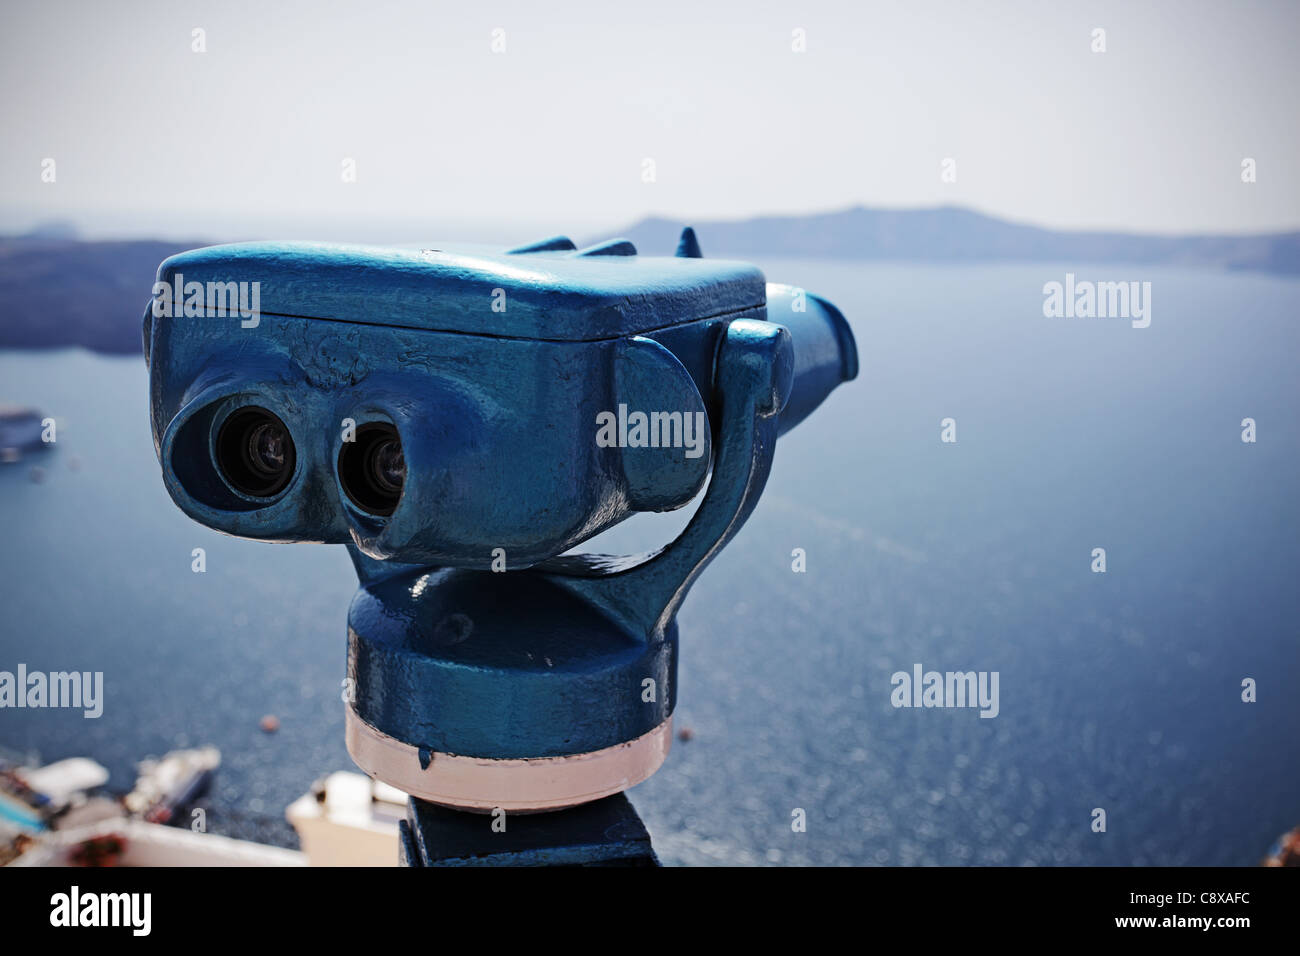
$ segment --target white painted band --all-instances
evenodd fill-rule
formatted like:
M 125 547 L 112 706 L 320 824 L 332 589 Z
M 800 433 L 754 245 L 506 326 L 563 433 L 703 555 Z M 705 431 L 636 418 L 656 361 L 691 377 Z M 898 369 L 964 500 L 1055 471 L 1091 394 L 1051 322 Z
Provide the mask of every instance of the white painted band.
M 427 767 L 422 769 L 417 748 L 389 736 L 368 725 L 349 707 L 346 711 L 345 744 L 353 760 L 367 774 L 417 798 L 440 805 L 487 813 L 496 808 L 515 812 L 557 810 L 593 801 L 625 790 L 649 778 L 664 762 L 672 742 L 672 717 L 637 739 L 593 752 L 557 757 L 501 759 L 480 758 L 435 752 Z

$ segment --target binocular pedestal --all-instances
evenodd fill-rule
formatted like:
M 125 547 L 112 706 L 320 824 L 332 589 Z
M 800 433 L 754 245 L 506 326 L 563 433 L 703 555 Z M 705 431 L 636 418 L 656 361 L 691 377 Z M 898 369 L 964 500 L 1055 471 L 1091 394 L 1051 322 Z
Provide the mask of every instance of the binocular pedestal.
M 668 754 L 676 694 L 677 608 L 704 567 L 736 533 L 755 506 L 770 470 L 780 413 L 791 391 L 792 359 L 789 332 L 766 322 L 735 321 L 719 344 L 715 373 L 718 416 L 712 477 L 699 508 L 680 537 L 653 554 L 624 558 L 584 555 L 555 558 L 527 570 L 502 572 L 392 566 L 352 550 L 362 585 L 350 608 L 348 670 L 352 691 L 347 727 L 348 751 L 363 770 L 423 801 L 464 810 L 534 812 L 575 806 L 619 793 L 652 775 Z
M 555 810 L 599 799 L 639 784 L 661 766 L 670 746 L 677 649 L 675 623 L 653 641 L 637 635 L 546 575 L 527 571 L 502 573 L 444 570 L 406 572 L 360 590 L 350 610 L 348 670 L 356 693 L 347 713 L 346 737 L 350 755 L 364 771 L 423 801 L 480 812 Z

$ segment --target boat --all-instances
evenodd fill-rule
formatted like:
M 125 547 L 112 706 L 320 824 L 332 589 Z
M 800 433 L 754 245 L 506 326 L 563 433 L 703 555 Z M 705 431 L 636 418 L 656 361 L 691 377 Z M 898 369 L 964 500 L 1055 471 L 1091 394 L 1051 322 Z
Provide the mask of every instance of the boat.
M 12 758 L 0 755 L 0 832 L 6 829 L 29 833 L 38 833 L 61 825 L 71 818 L 85 823 L 87 807 L 95 804 L 91 794 L 108 781 L 108 771 L 97 763 L 86 758 L 71 758 L 40 767 L 22 766 Z
M 1263 860 L 1261 865 L 1268 867 L 1293 867 L 1300 866 L 1300 825 L 1280 837 L 1270 849 L 1268 856 Z
M 7 865 L 24 856 L 27 851 L 42 846 L 54 835 L 121 818 L 125 812 L 118 801 L 99 792 L 109 778 L 108 770 L 92 760 L 79 756 L 41 766 L 0 751 L 0 865 Z
M 398 866 L 398 827 L 405 813 L 406 794 L 355 772 L 335 772 L 316 781 L 308 792 L 288 806 L 285 815 L 297 833 L 302 851 L 188 828 L 183 812 L 209 785 L 221 760 L 215 747 L 170 752 L 160 759 L 141 761 L 134 789 L 120 800 L 102 792 L 109 772 L 91 759 L 76 757 L 41 766 L 36 761 L 0 753 L 0 866 Z
M 186 807 L 206 791 L 221 760 L 220 752 L 211 746 L 190 750 L 179 750 L 168 753 L 160 760 L 144 760 L 137 765 L 139 775 L 134 788 L 124 799 L 124 806 L 128 812 L 149 822 L 164 824 L 170 822 L 176 813 Z
M 13 463 L 20 461 L 25 454 L 49 448 L 43 438 L 43 416 L 37 410 L 13 406 L 0 406 L 0 462 Z
M 174 751 L 157 760 L 144 760 L 138 765 L 139 775 L 132 792 L 119 800 L 101 792 L 109 777 L 108 771 L 92 760 L 78 756 L 46 765 L 0 753 L 0 865 L 20 867 L 29 866 L 303 866 L 308 862 L 303 852 L 174 826 L 178 813 L 205 790 L 220 762 L 220 753 L 213 747 Z

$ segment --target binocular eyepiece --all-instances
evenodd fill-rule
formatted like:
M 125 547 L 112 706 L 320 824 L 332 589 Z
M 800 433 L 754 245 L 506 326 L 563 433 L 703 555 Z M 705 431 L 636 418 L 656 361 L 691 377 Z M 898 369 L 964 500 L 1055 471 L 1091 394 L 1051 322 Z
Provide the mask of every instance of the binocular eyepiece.
M 341 488 L 356 506 L 370 515 L 387 516 L 393 513 L 401 496 L 406 477 L 406 467 L 400 437 L 393 425 L 385 423 L 360 425 L 353 443 L 345 444 L 339 456 L 337 469 Z
M 273 499 L 286 488 L 294 474 L 297 456 L 291 431 L 279 417 L 267 409 L 250 405 L 235 409 L 220 425 L 214 445 L 215 463 L 220 474 L 234 491 L 250 498 Z M 371 423 L 358 427 L 353 442 L 345 443 L 338 457 L 337 470 L 340 487 L 355 506 L 367 514 L 383 517 L 393 514 L 402 492 L 407 472 L 400 437 L 392 424 Z
M 274 413 L 256 406 L 246 406 L 236 410 L 222 422 L 215 442 L 215 454 L 218 467 L 222 475 L 235 491 L 253 498 L 272 498 L 284 489 L 293 475 L 296 461 L 295 445 L 287 427 Z

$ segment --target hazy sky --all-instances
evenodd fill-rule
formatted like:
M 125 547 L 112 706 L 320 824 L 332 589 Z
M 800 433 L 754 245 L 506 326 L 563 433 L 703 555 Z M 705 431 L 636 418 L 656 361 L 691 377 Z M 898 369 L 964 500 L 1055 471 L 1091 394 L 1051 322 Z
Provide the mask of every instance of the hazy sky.
M 72 218 L 100 232 L 219 238 L 277 234 L 403 238 L 599 231 L 651 213 L 694 219 L 833 209 L 858 203 L 893 207 L 961 203 L 997 215 L 1054 226 L 1170 232 L 1275 230 L 1300 228 L 1300 3 L 1010 2 L 637 3 L 243 2 L 9 2 L 0 34 L 0 233 L 54 218 Z M 1244 157 L 1257 160 L 1257 183 L 1240 182 Z M 941 162 L 955 158 L 957 182 L 941 182 Z M 356 183 L 342 183 L 343 159 L 356 160 Z M 195 27 L 206 31 L 206 53 L 191 52 Z M 806 30 L 806 53 L 792 52 L 794 29 Z M 55 159 L 56 182 L 40 181 L 46 158 Z M 1097 27 L 1105 29 L 1106 53 L 1091 52 Z M 492 52 L 495 28 L 504 29 L 505 51 Z M 655 182 L 643 182 L 644 160 L 653 159 Z

